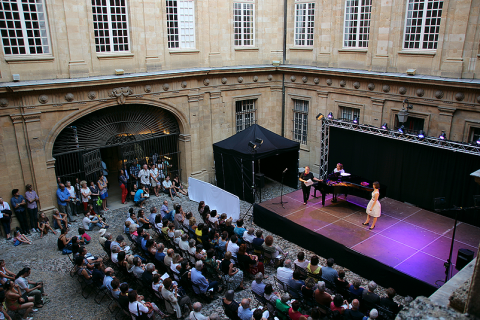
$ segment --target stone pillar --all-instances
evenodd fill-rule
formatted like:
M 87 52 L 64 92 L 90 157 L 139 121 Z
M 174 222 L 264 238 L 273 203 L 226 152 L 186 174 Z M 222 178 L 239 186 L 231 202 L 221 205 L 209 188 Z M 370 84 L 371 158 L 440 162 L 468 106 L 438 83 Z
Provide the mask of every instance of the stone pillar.
M 69 71 L 69 77 L 72 78 L 89 77 L 89 69 L 84 54 L 88 54 L 84 44 L 94 40 L 90 40 L 88 32 L 89 28 L 87 24 L 90 20 L 88 19 L 86 10 L 90 9 L 89 11 L 90 15 L 92 14 L 91 5 L 78 5 L 65 0 L 64 2 L 65 22 L 66 32 L 59 31 L 62 37 L 64 37 L 68 45 L 68 53 L 69 61 L 68 65 Z M 93 50 L 96 50 L 93 45 Z M 92 38 L 94 36 L 92 32 Z
M 208 173 L 205 167 L 205 160 L 204 147 L 206 142 L 210 141 L 209 136 L 209 131 L 210 121 L 206 121 L 201 103 L 204 99 L 203 94 L 196 90 L 192 90 L 188 97 L 191 135 L 191 177 L 204 181 L 208 181 Z
M 385 99 L 379 99 L 375 98 L 371 97 L 372 105 L 371 111 L 368 116 L 364 115 L 363 121 L 365 125 L 366 124 L 372 125 L 376 127 L 381 127 L 382 123 L 384 122 L 383 119 Z
M 453 140 L 458 140 L 450 136 L 451 128 L 452 124 L 453 116 L 457 108 L 451 107 L 438 106 L 439 114 L 438 120 L 437 123 L 438 132 L 437 133 L 433 132 L 433 135 L 439 136 L 443 130 L 444 131 L 446 132 L 447 138 Z
M 10 115 L 14 128 L 17 147 L 20 164 L 21 169 L 22 181 L 17 181 L 18 184 L 24 186 L 28 183 L 32 182 L 32 176 L 29 157 L 30 157 L 29 151 L 27 147 L 26 136 L 26 131 L 23 114 L 13 114 L 15 115 Z M 17 187 L 22 192 L 24 188 Z
M 388 63 L 388 50 L 392 45 L 392 41 L 390 38 L 391 29 L 392 1 L 384 1 L 380 1 L 380 6 L 373 6 L 372 8 L 371 31 L 369 47 L 375 48 L 372 57 L 372 71 L 386 72 Z
M 180 179 L 187 183 L 189 177 L 192 170 L 191 163 L 192 165 L 191 148 L 191 134 L 180 134 L 179 137 L 180 164 L 181 170 L 181 174 Z

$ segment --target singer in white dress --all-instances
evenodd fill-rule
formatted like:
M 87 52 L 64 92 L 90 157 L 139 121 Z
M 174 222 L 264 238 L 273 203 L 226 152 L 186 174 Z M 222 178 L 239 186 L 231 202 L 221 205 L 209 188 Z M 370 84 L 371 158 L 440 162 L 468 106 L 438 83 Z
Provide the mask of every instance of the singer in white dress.
M 366 212 L 367 214 L 367 218 L 363 225 L 369 225 L 370 218 L 373 217 L 373 221 L 372 226 L 368 229 L 373 230 L 378 219 L 381 215 L 381 205 L 379 201 L 378 202 L 380 185 L 377 181 L 373 183 L 373 185 L 374 189 L 372 193 L 372 198 L 369 202 L 367 206 Z

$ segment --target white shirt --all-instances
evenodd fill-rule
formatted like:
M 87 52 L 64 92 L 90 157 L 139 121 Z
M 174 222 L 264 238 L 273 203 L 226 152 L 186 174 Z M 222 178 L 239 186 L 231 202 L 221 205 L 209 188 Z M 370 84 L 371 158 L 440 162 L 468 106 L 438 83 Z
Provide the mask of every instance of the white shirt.
M 3 204 L 0 204 L 0 211 L 5 210 L 11 210 L 8 203 L 4 201 Z M 0 212 L 0 218 L 3 218 L 3 213 Z
M 253 233 L 252 235 L 248 234 L 248 231 L 245 231 L 243 235 L 243 239 L 247 242 L 252 243 L 252 242 L 255 237 L 255 236 Z
M 152 174 L 154 178 L 157 178 L 158 173 L 158 169 L 155 167 L 154 169 L 150 169 L 150 173 Z
M 152 289 L 158 292 L 162 291 L 161 290 L 160 286 L 161 287 L 162 286 L 163 287 L 162 281 L 160 280 L 158 284 L 156 284 L 152 282 Z
M 139 179 L 140 177 L 140 182 L 143 184 L 150 184 L 150 170 L 141 169 L 138 175 Z
M 163 184 L 164 188 L 170 188 L 172 186 L 172 182 L 169 180 L 170 181 L 164 180 L 162 184 Z
M 233 254 L 231 255 L 236 258 L 237 257 L 237 253 L 239 250 L 239 246 L 237 244 L 230 241 L 229 241 L 227 246 L 227 250 L 225 251 L 229 251 Z
M 88 230 L 89 229 L 89 225 L 92 221 L 87 217 L 84 217 L 82 221 L 83 226 L 85 230 Z
M 334 171 L 334 173 L 341 173 L 339 174 L 345 173 L 344 169 L 337 170 L 339 169 L 335 168 Z
M 118 263 L 118 253 L 113 253 L 112 251 L 111 255 L 111 259 L 114 263 Z
M 280 267 L 278 268 L 277 269 L 277 276 L 278 280 L 282 281 L 283 283 L 287 284 L 290 279 L 292 278 L 293 274 L 293 270 L 289 268 L 284 267 Z
M 301 262 L 297 261 L 299 260 L 297 258 L 294 262 L 294 264 L 299 266 L 300 267 L 304 269 L 306 269 L 308 265 L 310 262 L 309 260 L 305 259 Z
M 20 277 L 15 280 L 15 284 L 17 284 L 20 288 L 22 296 L 26 291 L 26 290 L 24 289 L 29 288 L 28 281 L 27 279 L 23 277 Z
M 86 188 L 81 188 L 82 200 L 82 202 L 88 202 L 89 198 L 90 198 L 89 194 L 91 194 L 91 192 L 89 188 L 88 187 Z
M 75 197 L 76 198 L 75 188 L 72 186 L 70 186 L 70 188 L 65 187 L 69 192 L 71 197 Z
M 129 303 L 129 311 L 135 315 L 136 316 L 138 316 L 138 312 L 139 310 L 142 314 L 144 313 L 148 313 L 149 309 L 141 303 L 137 301 L 135 301 Z M 137 307 L 138 305 L 138 309 L 137 311 Z
M 180 249 L 187 251 L 189 249 L 189 245 L 188 241 L 189 240 L 185 241 L 180 240 L 179 245 Z

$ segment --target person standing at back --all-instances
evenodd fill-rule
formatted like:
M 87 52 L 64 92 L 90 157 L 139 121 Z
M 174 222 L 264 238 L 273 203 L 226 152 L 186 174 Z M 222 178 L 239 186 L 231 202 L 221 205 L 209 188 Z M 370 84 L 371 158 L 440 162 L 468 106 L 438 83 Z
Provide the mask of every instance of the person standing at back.
M 17 189 L 13 189 L 12 192 L 11 204 L 17 218 L 20 224 L 21 233 L 24 234 L 31 234 L 30 230 L 29 229 L 27 218 L 25 210 L 26 204 L 26 200 L 23 196 L 19 194 L 19 190 Z
M 27 211 L 29 215 L 31 228 L 32 228 L 32 231 L 36 231 L 39 232 L 38 227 L 38 204 L 39 198 L 37 194 L 33 189 L 32 185 L 31 184 L 27 184 L 26 186 L 26 190 L 25 197 L 27 201 Z

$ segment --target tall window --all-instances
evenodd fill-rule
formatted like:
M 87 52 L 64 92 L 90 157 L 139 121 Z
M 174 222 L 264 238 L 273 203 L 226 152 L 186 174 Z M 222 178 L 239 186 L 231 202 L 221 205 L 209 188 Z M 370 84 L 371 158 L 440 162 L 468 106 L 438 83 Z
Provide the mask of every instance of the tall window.
M 243 130 L 256 123 L 256 119 L 255 114 L 256 111 L 255 106 L 255 101 L 254 99 L 248 100 L 236 101 L 236 131 L 239 132 Z
M 470 129 L 469 140 L 467 141 L 474 143 L 475 143 L 480 140 L 480 128 L 478 127 L 471 127 Z
M 403 125 L 404 125 L 405 131 L 407 133 L 414 134 L 418 134 L 420 130 L 424 130 L 424 119 L 415 117 L 409 115 L 406 122 L 405 123 L 401 123 L 398 121 L 398 117 L 399 116 L 395 115 L 395 123 L 394 128 L 395 130 L 399 128 Z
M 248 2 L 243 3 L 234 3 L 234 42 L 235 46 L 254 46 L 254 34 L 255 30 L 254 15 L 254 3 Z
M 0 29 L 4 51 L 5 55 L 38 54 L 47 54 L 51 53 L 50 49 L 48 29 L 44 0 L 1 0 L 0 5 Z
M 443 0 L 408 0 L 406 16 L 404 42 L 404 49 L 436 49 L 438 40 L 443 4 Z
M 129 51 L 128 16 L 126 0 L 92 0 L 92 6 L 96 52 L 122 52 Z
M 295 8 L 296 8 L 295 21 L 295 46 L 313 46 L 314 25 L 315 7 L 315 3 L 296 3 Z
M 356 118 L 359 119 L 360 117 L 360 109 L 356 108 L 346 107 L 341 107 L 341 117 L 343 120 L 352 121 Z
M 303 144 L 307 144 L 308 122 L 308 114 L 309 102 L 307 101 L 294 99 L 294 121 L 293 140 L 294 140 Z
M 371 16 L 372 0 L 346 0 L 345 10 L 344 31 L 344 47 L 353 48 L 368 48 L 370 23 Z
M 195 31 L 194 8 L 194 0 L 167 0 L 166 4 L 167 16 L 168 47 L 169 48 L 195 48 Z

